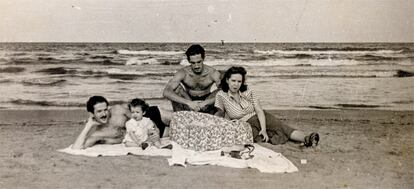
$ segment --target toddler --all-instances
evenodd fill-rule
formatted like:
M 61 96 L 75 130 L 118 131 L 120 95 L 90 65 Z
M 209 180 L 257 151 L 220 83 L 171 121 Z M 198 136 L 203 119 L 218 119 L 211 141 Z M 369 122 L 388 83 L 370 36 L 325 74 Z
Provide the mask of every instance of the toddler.
M 131 113 L 131 119 L 126 122 L 126 133 L 123 142 L 127 147 L 140 147 L 145 150 L 149 146 L 153 145 L 159 148 L 160 146 L 160 138 L 158 128 L 156 128 L 153 122 L 148 118 L 142 116 L 149 107 L 142 99 L 134 98 L 128 105 L 129 109 Z

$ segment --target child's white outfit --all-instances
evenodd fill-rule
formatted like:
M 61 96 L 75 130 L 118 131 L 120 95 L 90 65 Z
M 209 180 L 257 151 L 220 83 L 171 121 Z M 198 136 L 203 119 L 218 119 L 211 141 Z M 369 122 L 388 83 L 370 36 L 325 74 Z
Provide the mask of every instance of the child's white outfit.
M 130 136 L 128 133 L 130 132 L 134 133 L 137 137 L 140 143 L 139 145 L 148 140 L 148 137 L 150 133 L 150 130 L 155 129 L 155 125 L 154 124 L 149 118 L 143 117 L 142 119 L 138 121 L 134 119 L 131 119 L 126 122 L 126 134 L 123 140 L 123 143 L 128 142 L 135 142 Z

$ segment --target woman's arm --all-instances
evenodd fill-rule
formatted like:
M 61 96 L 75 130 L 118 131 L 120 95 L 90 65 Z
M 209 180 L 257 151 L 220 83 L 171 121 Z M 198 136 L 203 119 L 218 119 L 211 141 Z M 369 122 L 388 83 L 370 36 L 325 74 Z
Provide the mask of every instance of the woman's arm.
M 266 121 L 264 112 L 259 103 L 258 102 L 254 104 L 254 108 L 259 120 L 261 128 L 261 132 L 260 130 L 259 135 L 262 135 L 264 139 L 262 140 L 265 142 L 266 142 L 270 139 L 269 138 L 266 131 Z

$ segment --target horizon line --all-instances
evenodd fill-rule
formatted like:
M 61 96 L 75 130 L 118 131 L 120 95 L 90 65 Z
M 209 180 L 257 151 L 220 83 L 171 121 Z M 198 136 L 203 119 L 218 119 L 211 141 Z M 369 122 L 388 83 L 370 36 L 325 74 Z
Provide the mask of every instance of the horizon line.
M 77 42 L 71 41 L 72 42 L 58 41 L 39 41 L 35 42 L 31 41 L 0 41 L 0 43 L 156 43 L 172 43 L 193 44 L 197 43 L 208 44 L 215 44 L 215 43 L 219 44 L 223 43 L 221 41 L 217 42 L 205 42 L 201 41 L 189 42 L 138 42 L 127 42 L 107 41 L 94 42 L 88 41 Z M 409 42 L 388 42 L 390 41 L 384 42 L 372 42 L 368 41 L 362 42 L 238 42 L 232 41 L 228 42 L 224 41 L 224 44 L 238 44 L 242 43 L 247 44 L 257 44 L 278 43 L 294 44 L 303 43 L 310 43 L 308 44 L 316 43 L 337 44 L 341 43 L 344 44 L 367 43 L 390 43 L 394 44 L 409 43 L 414 43 L 414 41 Z

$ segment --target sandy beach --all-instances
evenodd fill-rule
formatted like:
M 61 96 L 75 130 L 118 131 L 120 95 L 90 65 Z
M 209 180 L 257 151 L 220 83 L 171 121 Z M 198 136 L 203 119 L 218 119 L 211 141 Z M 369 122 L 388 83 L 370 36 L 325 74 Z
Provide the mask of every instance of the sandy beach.
M 412 188 L 414 184 L 414 116 L 414 112 L 406 111 L 358 110 L 283 110 L 271 111 L 276 115 L 293 126 L 306 132 L 317 131 L 321 134 L 321 142 L 317 148 L 309 149 L 300 148 L 300 144 L 291 142 L 275 146 L 268 144 L 261 145 L 283 154 L 299 168 L 299 172 L 287 174 L 264 174 L 255 169 L 238 169 L 215 166 L 207 166 L 169 167 L 165 157 L 125 156 L 96 158 L 68 155 L 55 150 L 67 147 L 75 138 L 82 128 L 87 114 L 82 110 L 0 110 L 0 160 L 1 164 L 0 179 L 0 188 L 259 188 Z M 301 164 L 301 159 L 306 159 L 308 164 Z

